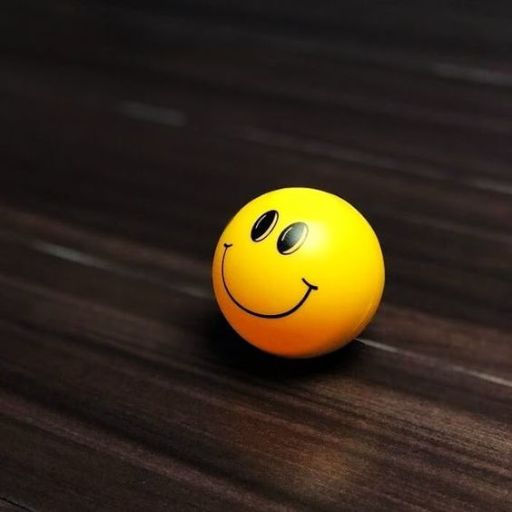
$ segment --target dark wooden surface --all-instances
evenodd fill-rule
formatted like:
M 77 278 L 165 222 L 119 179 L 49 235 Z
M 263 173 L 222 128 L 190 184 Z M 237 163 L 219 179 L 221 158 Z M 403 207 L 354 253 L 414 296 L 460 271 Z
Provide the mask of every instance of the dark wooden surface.
M 136 3 L 35 2 L 3 1 L 0 22 L 0 511 L 286 511 L 512 511 L 512 340 L 511 336 L 512 262 L 512 18 L 509 3 L 424 2 L 317 4 L 302 2 L 147 2 L 142 10 Z M 220 318 L 210 287 L 209 267 L 214 245 L 227 219 L 249 199 L 268 189 L 292 185 L 317 186 L 345 197 L 365 213 L 380 236 L 387 263 L 387 285 L 381 310 L 362 337 L 334 355 L 311 361 L 285 361 L 262 355 L 239 340 Z

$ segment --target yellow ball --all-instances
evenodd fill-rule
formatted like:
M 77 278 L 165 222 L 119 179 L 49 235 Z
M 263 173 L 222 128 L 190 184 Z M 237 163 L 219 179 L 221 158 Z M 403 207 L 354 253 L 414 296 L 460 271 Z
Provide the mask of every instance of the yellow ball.
M 320 355 L 337 349 L 358 335 L 372 319 L 380 302 L 384 284 L 384 262 L 376 234 L 362 215 L 346 201 L 330 193 L 308 188 L 284 188 L 264 194 L 249 202 L 231 219 L 220 238 L 215 251 L 212 273 L 215 296 L 224 315 L 233 328 L 250 343 L 267 352 L 286 357 L 308 357 Z

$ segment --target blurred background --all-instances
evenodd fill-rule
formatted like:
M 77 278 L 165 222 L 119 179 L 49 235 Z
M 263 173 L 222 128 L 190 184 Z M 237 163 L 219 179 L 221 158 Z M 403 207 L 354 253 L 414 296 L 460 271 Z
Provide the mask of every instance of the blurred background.
M 206 261 L 225 222 L 246 200 L 275 187 L 302 185 L 328 189 L 352 202 L 367 216 L 382 238 L 389 274 L 386 300 L 491 324 L 502 320 L 493 313 L 505 304 L 503 240 L 510 236 L 512 71 L 510 61 L 512 8 L 508 2 L 215 2 L 201 1 L 95 2 L 61 1 L 47 3 L 24 1 L 3 2 L 1 81 L 2 93 L 1 198 L 4 204 L 106 234 L 111 233 Z
M 511 323 L 512 283 L 512 3 L 468 1 L 217 1 L 55 1 L 3 0 L 0 17 L 0 385 L 0 458 L 0 496 L 34 510 L 115 510 L 167 510 L 174 499 L 177 509 L 257 510 L 336 509 L 342 498 L 348 510 L 510 510 L 512 368 Z M 210 263 L 216 241 L 228 219 L 248 200 L 268 190 L 289 185 L 326 189 L 350 201 L 368 218 L 381 240 L 387 268 L 387 284 L 380 312 L 358 343 L 326 362 L 290 367 L 254 353 L 217 322 L 218 313 L 210 289 Z M 171 465 L 180 462 L 188 483 L 172 476 Z M 199 469 L 223 481 L 202 480 L 189 468 Z M 254 501 L 236 501 L 245 491 Z M 424 488 L 432 491 L 425 503 Z

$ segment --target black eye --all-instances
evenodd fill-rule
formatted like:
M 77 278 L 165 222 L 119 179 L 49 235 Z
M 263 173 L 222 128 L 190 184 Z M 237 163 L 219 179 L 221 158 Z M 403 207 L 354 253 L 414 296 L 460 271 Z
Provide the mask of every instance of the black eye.
M 275 226 L 278 220 L 279 216 L 277 210 L 270 210 L 259 217 L 256 221 L 252 228 L 251 233 L 251 237 L 253 241 L 258 242 L 262 240 L 268 236 Z
M 303 222 L 298 222 L 290 225 L 286 228 L 283 231 L 279 236 L 277 243 L 277 249 L 281 254 L 286 255 L 293 253 L 301 247 L 307 237 L 308 231 L 307 225 Z

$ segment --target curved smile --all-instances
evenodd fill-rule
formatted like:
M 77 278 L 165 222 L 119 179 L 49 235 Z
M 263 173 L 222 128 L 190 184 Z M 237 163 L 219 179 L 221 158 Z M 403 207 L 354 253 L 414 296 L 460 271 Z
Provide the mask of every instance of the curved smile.
M 290 309 L 281 313 L 273 314 L 265 314 L 256 312 L 249 309 L 244 306 L 239 302 L 236 299 L 231 293 L 228 287 L 225 279 L 224 268 L 225 259 L 227 251 L 233 244 L 224 243 L 224 252 L 221 265 L 221 274 L 224 287 L 231 300 L 242 310 L 250 314 L 261 318 L 272 319 L 283 318 L 293 313 L 301 307 L 306 301 L 313 290 L 318 290 L 318 286 L 312 285 L 304 278 L 301 279 L 307 287 L 307 290 L 299 302 Z

